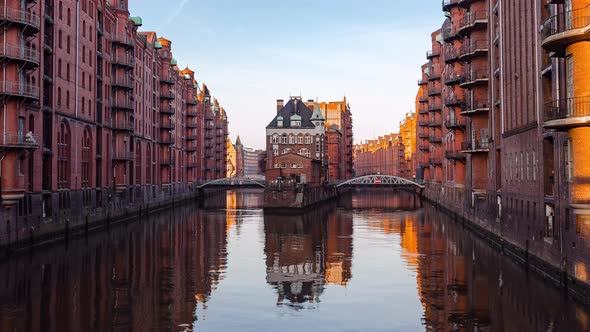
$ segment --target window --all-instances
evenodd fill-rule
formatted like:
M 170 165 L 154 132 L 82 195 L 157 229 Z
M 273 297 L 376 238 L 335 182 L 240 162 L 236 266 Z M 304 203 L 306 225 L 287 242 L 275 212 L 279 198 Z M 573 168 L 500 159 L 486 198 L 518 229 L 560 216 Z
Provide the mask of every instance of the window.
M 63 20 L 63 4 L 61 0 L 59 3 L 59 7 L 58 9 L 59 11 L 58 16 L 59 14 L 59 19 L 62 20 Z
M 574 181 L 573 180 L 574 171 L 573 166 L 573 150 L 572 143 L 571 139 L 568 139 L 567 142 L 565 152 L 566 156 L 565 157 L 566 164 L 567 180 L 570 182 Z
M 63 37 L 62 30 L 59 30 L 58 33 L 58 46 L 61 50 L 63 48 L 62 39 Z
M 58 59 L 58 74 L 57 72 L 58 77 L 62 77 L 62 60 L 60 59 Z
M 146 184 L 150 184 L 151 182 L 151 148 L 149 142 L 146 147 L 146 161 L 145 172 Z
M 271 143 L 276 144 L 278 144 L 278 136 L 279 135 L 275 134 L 272 136 Z
M 289 137 L 289 144 L 295 144 L 295 137 L 291 134 Z
M 82 142 L 82 151 L 81 172 L 82 170 L 81 179 L 81 184 L 82 188 L 90 188 L 90 183 L 89 178 L 90 180 L 91 160 L 91 141 L 89 129 L 85 129 L 83 133 Z
M 69 90 L 67 91 L 66 92 L 66 109 L 68 109 L 69 111 L 70 107 L 70 94 Z
M 287 136 L 285 135 L 284 134 L 281 138 L 281 144 L 287 144 L 288 140 L 287 141 Z
M 291 149 L 289 148 L 285 148 L 284 150 L 283 148 L 282 154 L 286 154 L 291 152 Z
M 62 122 L 59 128 L 58 135 L 58 189 L 69 189 L 70 181 L 70 152 L 71 140 L 69 127 L 66 122 Z
M 303 144 L 303 136 L 301 135 L 300 134 L 297 138 L 297 144 Z
M 279 152 L 278 150 L 273 150 L 273 152 L 274 156 L 278 156 Z
M 281 168 L 284 168 L 282 169 L 287 168 L 286 163 L 281 163 Z
M 68 26 L 71 26 L 71 11 L 69 7 L 67 10 L 67 22 Z
M 135 173 L 136 180 L 136 184 L 141 184 L 141 176 L 142 168 L 141 161 L 142 157 L 141 150 L 141 145 L 139 139 L 136 144 L 135 155 L 136 175 Z
M 294 163 L 291 165 L 292 170 L 293 169 L 297 169 L 298 167 L 298 165 Z
M 310 135 L 306 135 L 305 138 L 305 144 L 311 144 L 312 139 Z
M 67 53 L 70 54 L 70 37 L 69 35 L 67 36 L 66 49 Z

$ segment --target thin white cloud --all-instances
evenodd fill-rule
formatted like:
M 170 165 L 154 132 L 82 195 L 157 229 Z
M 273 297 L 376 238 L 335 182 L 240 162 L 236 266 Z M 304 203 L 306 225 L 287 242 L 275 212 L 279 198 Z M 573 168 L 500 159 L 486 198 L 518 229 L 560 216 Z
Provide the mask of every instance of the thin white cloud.
M 168 16 L 164 22 L 160 27 L 160 29 L 161 29 L 172 23 L 182 12 L 184 8 L 189 2 L 191 0 L 181 0 L 180 2 L 174 11 Z

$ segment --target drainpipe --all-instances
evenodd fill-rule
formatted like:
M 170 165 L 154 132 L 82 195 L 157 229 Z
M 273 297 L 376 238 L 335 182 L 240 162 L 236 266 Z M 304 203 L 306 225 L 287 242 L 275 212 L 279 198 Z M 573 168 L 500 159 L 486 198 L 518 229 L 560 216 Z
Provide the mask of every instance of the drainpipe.
M 78 111 L 79 107 L 78 103 L 79 97 L 79 31 L 80 9 L 80 0 L 76 0 L 76 33 L 75 64 L 76 68 L 75 73 L 75 115 L 78 119 Z M 75 150 L 75 160 L 74 158 L 75 169 L 74 174 L 77 181 L 78 176 L 78 146 L 76 146 Z M 72 131 L 74 139 L 73 143 L 77 143 L 77 131 L 74 127 Z

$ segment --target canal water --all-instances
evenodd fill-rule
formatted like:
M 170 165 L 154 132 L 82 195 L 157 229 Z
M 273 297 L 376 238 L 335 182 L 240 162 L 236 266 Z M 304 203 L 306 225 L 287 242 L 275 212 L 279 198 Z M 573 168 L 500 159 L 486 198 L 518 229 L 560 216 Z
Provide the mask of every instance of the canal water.
M 211 194 L 201 206 L 189 205 L 162 212 L 79 239 L 19 256 L 0 264 L 0 331 L 519 331 L 586 331 L 590 329 L 590 309 L 568 298 L 487 245 L 456 222 L 429 206 L 422 206 L 411 194 L 372 190 L 354 192 L 339 201 L 295 216 L 265 214 L 262 210 L 262 193 L 254 190 Z

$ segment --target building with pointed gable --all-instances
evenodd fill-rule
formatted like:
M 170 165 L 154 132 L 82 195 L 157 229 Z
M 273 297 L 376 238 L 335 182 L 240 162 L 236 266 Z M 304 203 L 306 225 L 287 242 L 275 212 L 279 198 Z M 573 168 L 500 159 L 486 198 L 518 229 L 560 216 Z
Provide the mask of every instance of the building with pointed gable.
M 266 176 L 267 184 L 273 184 L 280 181 L 286 184 L 306 183 L 313 185 L 320 184 L 326 180 L 326 120 L 318 105 L 311 101 L 305 104 L 300 97 L 291 97 L 285 106 L 283 100 L 277 100 L 277 113 L 273 119 L 266 128 L 267 155 Z

